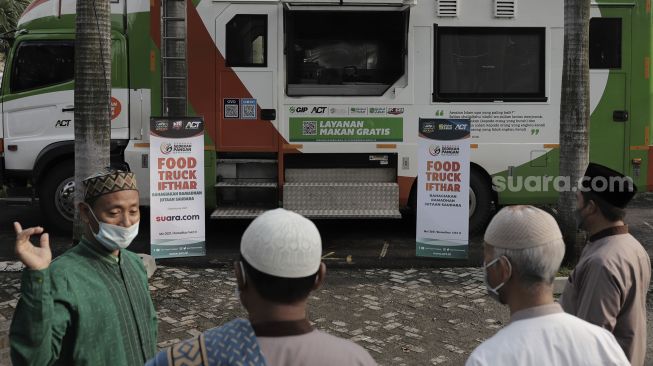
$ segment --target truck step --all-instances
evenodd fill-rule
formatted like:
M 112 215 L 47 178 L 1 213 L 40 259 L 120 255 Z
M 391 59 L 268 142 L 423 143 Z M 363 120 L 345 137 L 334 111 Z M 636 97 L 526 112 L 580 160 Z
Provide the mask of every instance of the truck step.
M 402 216 L 399 210 L 294 210 L 295 212 L 312 219 L 400 219 Z
M 24 197 L 13 197 L 9 198 L 0 198 L 0 203 L 3 203 L 10 206 L 29 206 L 33 204 L 38 203 L 38 198 Z
M 252 219 L 257 217 L 261 214 L 268 210 L 267 208 L 255 207 L 226 207 L 222 208 L 218 208 L 210 215 L 211 219 Z
M 238 180 L 232 181 L 225 181 L 217 182 L 215 185 L 216 188 L 277 188 L 278 184 L 276 182 L 260 181 Z
M 368 211 L 372 212 L 381 211 L 399 211 L 399 187 L 397 183 L 370 182 L 347 182 L 345 183 L 286 183 L 283 188 L 283 204 L 286 209 L 300 212 L 325 210 L 329 212 L 333 211 L 352 212 Z M 355 217 L 364 217 L 356 214 Z
M 254 158 L 250 159 L 246 158 L 221 158 L 216 160 L 218 164 L 277 164 L 277 159 L 258 159 Z
M 360 183 L 369 182 L 376 182 L 389 183 L 396 182 L 396 168 L 321 168 L 317 169 L 313 168 L 305 168 L 301 169 L 293 168 L 289 168 L 285 170 L 285 181 L 288 183 L 301 183 L 354 182 Z

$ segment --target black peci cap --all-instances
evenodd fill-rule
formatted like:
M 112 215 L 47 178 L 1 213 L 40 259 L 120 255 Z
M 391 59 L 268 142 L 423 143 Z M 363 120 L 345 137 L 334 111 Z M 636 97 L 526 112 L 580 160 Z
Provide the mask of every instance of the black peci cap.
M 624 209 L 638 190 L 631 178 L 627 177 L 620 173 L 614 170 L 602 165 L 594 163 L 589 163 L 584 176 L 580 182 L 585 191 L 591 192 L 613 206 Z

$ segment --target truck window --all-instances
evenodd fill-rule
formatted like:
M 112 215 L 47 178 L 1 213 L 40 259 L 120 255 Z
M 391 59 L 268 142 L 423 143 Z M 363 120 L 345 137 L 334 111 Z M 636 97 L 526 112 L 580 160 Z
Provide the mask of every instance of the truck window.
M 589 35 L 589 65 L 591 69 L 606 69 L 621 68 L 621 41 L 622 23 L 621 18 L 590 18 Z
M 226 65 L 232 67 L 267 67 L 267 15 L 258 15 L 238 14 L 226 24 Z
M 53 85 L 73 80 L 74 76 L 74 45 L 72 41 L 25 41 L 18 44 L 12 65 L 11 81 L 10 89 L 12 93 L 16 93 Z
M 441 102 L 468 101 L 546 101 L 545 92 L 545 28 L 469 27 L 438 27 L 436 24 L 434 82 L 434 101 Z
M 287 95 L 292 96 L 376 96 L 383 95 L 405 72 L 408 11 L 286 11 L 284 17 L 286 33 Z

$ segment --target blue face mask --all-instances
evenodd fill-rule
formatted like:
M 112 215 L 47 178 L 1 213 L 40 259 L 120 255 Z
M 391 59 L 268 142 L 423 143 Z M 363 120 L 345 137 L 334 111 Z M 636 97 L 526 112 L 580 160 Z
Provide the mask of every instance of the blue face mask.
M 512 274 L 512 268 L 509 260 L 506 258 L 509 268 L 510 272 L 508 278 L 497 286 L 493 288 L 489 285 L 487 269 L 497 263 L 502 257 L 498 257 L 491 261 L 490 263 L 486 264 L 483 261 L 484 280 L 487 291 L 489 296 L 498 302 L 503 303 L 500 298 L 499 290 L 501 289 L 510 278 Z
M 92 229 L 91 230 L 96 240 L 108 250 L 113 251 L 127 248 L 138 234 L 139 226 L 139 222 L 127 228 L 102 222 L 98 220 L 90 206 L 88 206 L 90 214 L 98 224 L 99 228 L 98 233 L 94 233 Z

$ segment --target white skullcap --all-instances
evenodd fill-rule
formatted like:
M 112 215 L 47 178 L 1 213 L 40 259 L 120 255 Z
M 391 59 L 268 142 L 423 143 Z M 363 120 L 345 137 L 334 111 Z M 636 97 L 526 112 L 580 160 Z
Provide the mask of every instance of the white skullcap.
M 312 221 L 294 212 L 280 208 L 265 212 L 254 220 L 248 227 L 242 236 L 240 248 L 241 254 L 250 265 L 259 271 L 273 276 L 287 278 L 298 278 L 305 277 L 315 274 L 318 270 L 321 262 L 322 248 L 320 233 Z
M 518 205 L 505 207 L 496 214 L 489 224 L 484 237 L 484 241 L 488 244 L 494 247 L 506 249 L 526 249 L 549 244 L 556 242 L 563 242 L 562 235 L 557 223 L 551 215 L 541 209 L 531 206 Z

